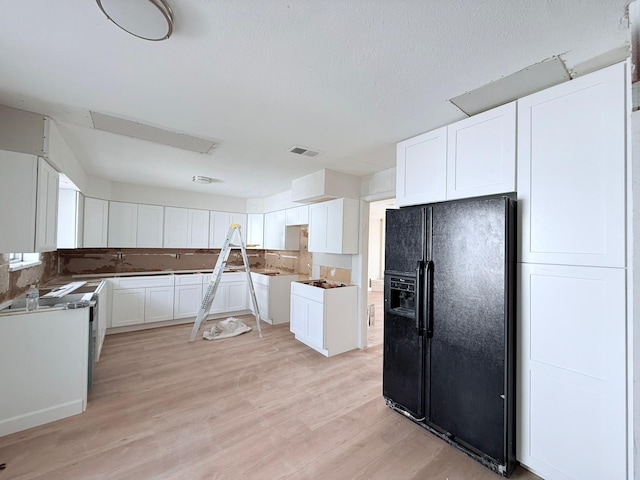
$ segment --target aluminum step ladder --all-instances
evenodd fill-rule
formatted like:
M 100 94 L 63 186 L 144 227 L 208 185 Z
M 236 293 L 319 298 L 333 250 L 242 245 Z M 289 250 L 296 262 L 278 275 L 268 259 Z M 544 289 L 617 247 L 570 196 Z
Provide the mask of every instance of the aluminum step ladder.
M 190 342 L 194 342 L 203 322 L 205 322 L 209 311 L 218 288 L 222 275 L 225 269 L 230 252 L 232 248 L 240 248 L 242 256 L 251 298 L 253 305 L 259 337 L 262 338 L 262 334 L 260 322 L 260 316 L 254 288 L 250 272 L 249 263 L 244 242 L 243 242 L 239 224 L 231 224 L 213 271 L 212 276 L 207 289 L 205 293 L 189 339 Z M 239 239 L 239 245 L 232 245 L 231 243 L 236 233 Z

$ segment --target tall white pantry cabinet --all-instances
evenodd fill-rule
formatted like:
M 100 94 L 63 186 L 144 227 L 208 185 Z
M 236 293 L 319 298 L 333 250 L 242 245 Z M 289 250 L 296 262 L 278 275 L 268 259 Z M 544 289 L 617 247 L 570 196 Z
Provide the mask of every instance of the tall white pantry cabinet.
M 544 479 L 627 479 L 626 306 L 626 164 L 628 108 L 626 102 L 627 63 L 621 63 L 518 100 L 517 177 L 518 207 L 520 211 L 519 239 L 518 416 L 517 459 Z

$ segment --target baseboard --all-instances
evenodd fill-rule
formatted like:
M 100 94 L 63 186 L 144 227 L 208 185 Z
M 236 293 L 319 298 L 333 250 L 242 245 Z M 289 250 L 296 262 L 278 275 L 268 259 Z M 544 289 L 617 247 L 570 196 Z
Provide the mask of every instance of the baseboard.
M 0 421 L 0 437 L 41 425 L 82 413 L 83 411 L 83 400 L 82 398 L 65 403 L 57 405 L 44 409 L 24 414 Z

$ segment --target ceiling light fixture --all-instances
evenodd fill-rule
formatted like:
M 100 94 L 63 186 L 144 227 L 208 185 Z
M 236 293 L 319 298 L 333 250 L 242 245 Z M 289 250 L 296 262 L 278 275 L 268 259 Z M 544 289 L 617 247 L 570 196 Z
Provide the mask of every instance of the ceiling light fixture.
M 192 181 L 195 183 L 204 184 L 211 184 L 213 181 L 213 179 L 209 177 L 197 175 L 196 175 L 192 177 Z
M 119 27 L 134 36 L 151 41 L 159 41 L 169 38 L 173 30 L 173 13 L 166 0 L 95 0 L 106 17 Z

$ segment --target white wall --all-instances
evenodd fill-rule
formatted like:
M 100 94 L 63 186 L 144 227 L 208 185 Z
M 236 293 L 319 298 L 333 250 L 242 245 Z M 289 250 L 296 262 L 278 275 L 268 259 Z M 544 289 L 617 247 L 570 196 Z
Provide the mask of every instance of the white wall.
M 373 201 L 385 199 L 395 198 L 396 182 L 396 167 L 390 168 L 362 178 L 361 183 L 361 197 L 367 201 Z
M 633 402 L 634 460 L 635 466 L 634 479 L 640 480 L 640 347 L 640 275 L 633 275 L 633 285 L 631 286 L 633 294 L 633 340 L 632 344 L 633 352 L 633 370 L 634 374 L 633 385 Z M 640 243 L 640 110 L 632 113 L 631 131 L 632 139 L 632 198 L 629 203 L 633 213 L 633 231 L 632 252 L 640 251 Z M 633 272 L 640 272 L 640 255 L 633 255 Z
M 263 213 L 265 213 L 296 207 L 303 205 L 303 204 L 291 201 L 291 190 L 287 190 L 278 194 L 263 198 Z
M 112 182 L 103 178 L 90 175 L 87 175 L 86 180 L 86 186 L 84 189 L 80 189 L 84 196 L 97 198 L 105 200 L 110 200 L 111 198 Z
M 233 197 L 220 196 L 159 187 L 114 182 L 110 182 L 110 200 L 135 203 L 213 210 L 240 212 L 246 212 L 246 199 Z M 106 197 L 86 192 L 86 196 Z M 101 181 L 99 185 L 105 185 Z M 108 192 L 104 189 L 103 194 Z

